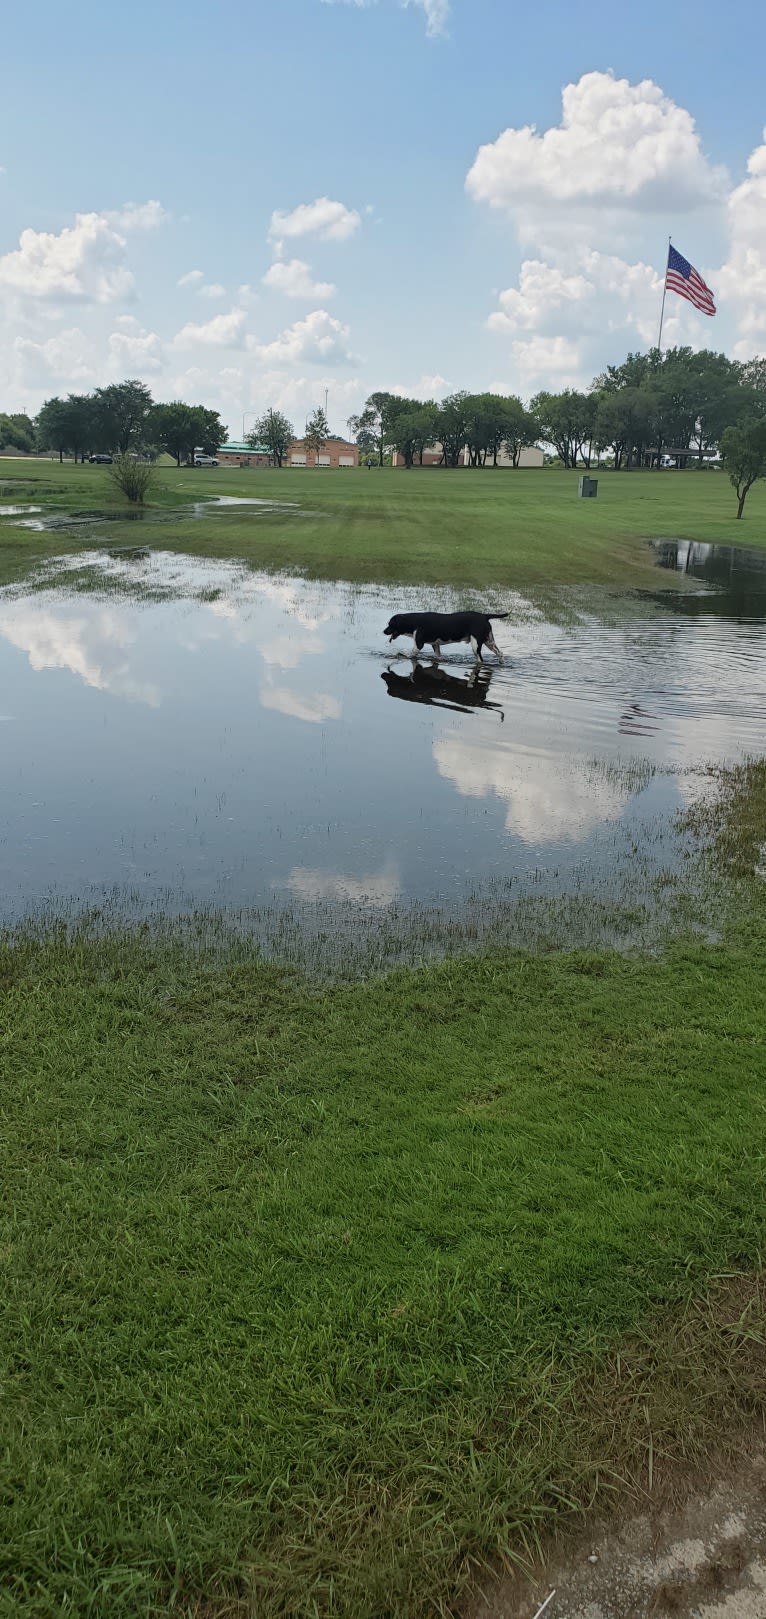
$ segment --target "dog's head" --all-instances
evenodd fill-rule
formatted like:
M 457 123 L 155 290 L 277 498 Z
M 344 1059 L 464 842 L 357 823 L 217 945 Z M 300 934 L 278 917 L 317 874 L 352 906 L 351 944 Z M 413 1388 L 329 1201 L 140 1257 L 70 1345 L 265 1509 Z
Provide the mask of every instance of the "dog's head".
M 402 615 L 393 615 L 383 633 L 388 637 L 390 642 L 394 640 L 404 633 L 401 623 Z

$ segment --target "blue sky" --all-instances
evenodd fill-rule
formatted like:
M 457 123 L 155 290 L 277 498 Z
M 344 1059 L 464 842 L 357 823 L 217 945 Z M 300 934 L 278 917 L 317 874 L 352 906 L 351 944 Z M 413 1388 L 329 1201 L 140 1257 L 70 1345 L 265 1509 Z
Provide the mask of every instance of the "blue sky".
M 237 435 L 244 412 L 279 403 L 297 423 L 327 389 L 336 429 L 374 386 L 438 395 L 460 386 L 521 392 L 587 382 L 603 365 L 653 341 L 668 232 L 711 284 L 721 311 L 713 322 L 671 299 L 666 338 L 744 355 L 766 350 L 765 8 L 748 0 L 733 0 L 724 13 L 686 3 L 632 8 L 545 0 L 526 8 L 492 0 L 256 1 L 245 8 L 137 1 L 122 22 L 91 2 L 62 8 L 43 1 L 4 19 L 0 173 L 0 408 L 36 408 L 45 396 L 130 375 L 142 375 L 156 394 L 214 404 Z

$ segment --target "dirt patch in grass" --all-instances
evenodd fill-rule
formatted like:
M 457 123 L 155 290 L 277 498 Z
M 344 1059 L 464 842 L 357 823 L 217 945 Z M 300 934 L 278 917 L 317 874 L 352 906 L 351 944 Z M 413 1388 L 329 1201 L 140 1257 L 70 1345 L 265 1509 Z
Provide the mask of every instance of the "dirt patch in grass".
M 766 1455 L 762 1435 L 745 1444 L 737 1471 L 724 1467 L 714 1484 L 699 1482 L 681 1507 L 655 1506 L 622 1520 L 598 1521 L 556 1546 L 531 1579 L 519 1575 L 502 1582 L 474 1606 L 471 1619 L 529 1619 L 541 1609 L 552 1619 L 677 1619 L 762 1619 L 766 1613 Z
M 644 1619 L 670 1615 L 694 1619 L 762 1619 L 766 1614 L 766 1438 L 763 1425 L 766 1394 L 766 1321 L 763 1278 L 744 1275 L 721 1279 L 708 1296 L 629 1341 L 609 1362 L 605 1374 L 589 1388 L 577 1383 L 567 1410 L 557 1417 L 591 1435 L 583 1451 L 592 1453 L 596 1434 L 603 1445 L 601 1470 L 594 1471 L 592 1509 L 563 1516 L 557 1533 L 546 1535 L 533 1551 L 509 1548 L 509 1560 L 482 1580 L 460 1611 L 462 1619 L 531 1619 L 545 1602 L 547 1619 Z

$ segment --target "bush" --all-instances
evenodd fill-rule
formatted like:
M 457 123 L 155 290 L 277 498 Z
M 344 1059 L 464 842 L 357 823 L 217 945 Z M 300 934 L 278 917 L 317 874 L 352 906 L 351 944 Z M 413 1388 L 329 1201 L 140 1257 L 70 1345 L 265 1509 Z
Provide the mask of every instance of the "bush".
M 155 470 L 154 465 L 136 460 L 129 453 L 116 457 L 110 471 L 110 478 L 131 503 L 143 504 L 148 490 L 154 478 Z

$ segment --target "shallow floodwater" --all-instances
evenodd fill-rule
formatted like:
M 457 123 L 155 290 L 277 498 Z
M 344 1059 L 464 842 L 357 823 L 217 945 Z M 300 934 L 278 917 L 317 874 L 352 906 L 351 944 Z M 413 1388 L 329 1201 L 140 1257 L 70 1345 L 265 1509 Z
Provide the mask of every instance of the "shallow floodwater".
M 700 791 L 700 767 L 762 751 L 766 742 L 766 600 L 755 581 L 726 601 L 726 580 L 704 574 L 679 596 L 657 572 L 658 593 L 611 608 L 609 623 L 587 614 L 563 628 L 508 591 L 471 602 L 511 613 L 494 628 L 507 660 L 477 671 L 466 647 L 452 648 L 438 666 L 396 655 L 381 634 L 391 612 L 420 604 L 447 608 L 467 602 L 447 592 L 320 583 L 139 549 L 87 553 L 43 569 L 20 587 L 0 593 L 0 723 L 3 793 L 0 875 L 3 919 L 16 919 L 52 902 L 66 908 L 110 905 L 133 915 L 216 907 L 233 916 L 254 907 L 327 915 L 339 901 L 379 919 L 414 902 L 458 919 L 493 896 L 556 896 L 589 890 L 616 900 L 630 890 L 631 872 L 651 877 L 680 859 L 673 817 Z M 663 567 L 691 571 L 668 546 L 659 557 Z
M 0 505 L 0 517 L 24 517 L 16 526 L 39 532 L 62 532 L 98 528 L 110 523 L 148 522 L 154 525 L 166 523 L 177 525 L 180 517 L 193 520 L 208 519 L 212 516 L 225 517 L 227 513 L 241 516 L 243 508 L 251 509 L 253 517 L 282 515 L 286 518 L 316 518 L 319 514 L 305 508 L 296 502 L 275 501 L 261 498 L 220 495 L 190 502 L 180 513 L 177 507 L 160 508 L 145 506 L 122 507 L 103 510 L 44 511 L 39 505 Z

